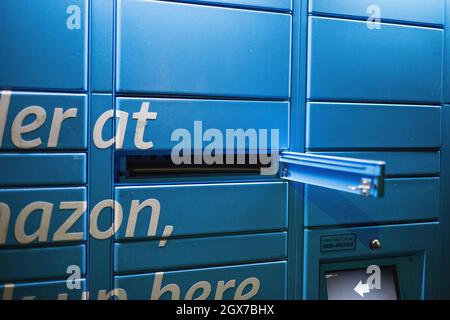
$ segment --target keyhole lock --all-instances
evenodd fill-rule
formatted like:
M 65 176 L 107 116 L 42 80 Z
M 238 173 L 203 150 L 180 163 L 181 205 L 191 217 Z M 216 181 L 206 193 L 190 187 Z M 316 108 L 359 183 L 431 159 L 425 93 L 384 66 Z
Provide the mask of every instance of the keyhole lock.
M 376 250 L 381 248 L 382 244 L 381 246 L 381 241 L 378 239 L 372 239 L 370 242 L 370 247 L 372 250 Z

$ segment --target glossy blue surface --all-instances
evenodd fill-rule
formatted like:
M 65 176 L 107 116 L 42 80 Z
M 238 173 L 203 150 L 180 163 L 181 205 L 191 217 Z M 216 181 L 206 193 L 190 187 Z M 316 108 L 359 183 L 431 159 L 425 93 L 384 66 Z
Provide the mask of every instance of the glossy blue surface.
M 114 34 L 114 1 L 108 0 L 91 0 L 91 27 L 90 31 L 91 37 L 91 52 L 90 79 L 91 91 L 96 92 L 111 92 L 113 88 L 113 68 Z
M 357 159 L 332 157 L 314 154 L 297 153 L 293 152 L 283 152 L 280 158 L 283 168 L 282 178 L 294 182 L 329 188 L 335 191 L 339 190 L 365 196 L 376 197 L 382 197 L 384 192 L 385 163 L 381 161 L 373 161 Z M 365 179 L 368 183 L 368 189 L 363 193 L 359 187 Z
M 340 103 L 308 103 L 307 108 L 307 127 L 306 146 L 310 149 L 330 149 L 405 148 L 438 148 L 441 144 L 441 106 L 418 106 Z
M 82 153 L 54 154 L 35 153 L 31 154 L 7 153 L 9 154 L 0 154 L 0 186 L 31 186 L 66 185 L 83 184 L 87 182 L 86 161 L 86 154 Z M 45 170 L 51 170 L 50 172 Z
M 443 25 L 444 21 L 444 4 L 443 0 L 379 0 L 375 2 L 368 0 L 309 0 L 309 11 L 315 14 L 323 14 L 340 16 L 361 18 L 366 19 L 374 15 L 374 10 L 370 6 L 375 5 L 379 7 L 382 20 L 416 23 L 432 24 L 437 25 Z
M 144 271 L 162 271 L 174 269 L 179 269 L 183 267 L 198 267 L 220 265 L 248 263 L 267 260 L 278 260 L 286 257 L 287 253 L 287 232 L 279 232 L 277 233 L 271 233 L 225 236 L 181 239 L 169 239 L 164 247 L 161 247 L 159 240 L 143 242 L 123 243 L 118 243 L 114 244 L 114 271 L 121 273 Z
M 438 175 L 440 171 L 440 152 L 416 152 L 394 151 L 387 151 L 383 152 L 377 151 L 364 152 L 360 151 L 356 152 L 342 151 L 340 152 L 336 151 L 334 152 L 313 152 L 314 154 L 363 159 L 384 161 L 386 164 L 386 176 L 431 176 Z
M 61 209 L 61 203 L 74 202 L 87 202 L 86 188 L 80 187 L 76 188 L 45 188 L 23 189 L 0 189 L 0 202 L 8 205 L 10 209 L 10 217 L 5 242 L 0 244 L 0 248 L 6 245 L 19 245 L 15 231 L 18 216 L 26 206 L 34 202 L 46 202 L 52 205 L 48 226 L 50 226 L 45 234 L 45 239 L 38 239 L 26 244 L 47 243 L 52 243 L 68 241 L 75 241 L 67 239 L 55 239 L 55 234 L 69 218 L 71 218 L 76 208 L 70 209 Z M 24 226 L 20 231 L 28 235 L 34 234 L 38 230 L 41 225 L 46 226 L 42 210 L 35 210 L 27 219 Z M 70 233 L 81 233 L 78 241 L 86 240 L 87 231 L 87 214 L 83 214 L 71 223 L 71 228 L 67 231 Z
M 443 137 L 441 164 L 442 168 L 441 178 L 442 182 L 442 187 L 440 191 L 442 206 L 440 225 L 439 241 L 441 258 L 440 263 L 440 272 L 446 272 L 450 266 L 450 254 L 448 248 L 448 243 L 450 243 L 450 232 L 448 232 L 450 225 L 450 199 L 449 195 L 450 183 L 450 134 L 445 134 Z M 446 278 L 440 282 L 441 287 L 440 288 L 441 299 L 450 299 L 450 279 Z M 443 127 L 448 131 L 450 127 L 450 105 L 444 105 L 443 110 Z
M 448 27 L 450 24 L 450 0 L 445 0 L 445 9 L 446 7 L 445 16 L 445 20 L 446 28 L 444 33 L 445 37 L 444 42 L 444 72 L 443 85 L 444 95 L 443 100 L 444 98 L 444 103 L 450 103 L 450 32 L 448 31 Z M 450 288 L 450 283 L 449 286 Z
M 161 288 L 172 283 L 177 285 L 180 289 L 179 298 L 184 300 L 190 288 L 195 284 L 201 281 L 206 281 L 210 284 L 211 288 L 210 294 L 205 298 L 212 300 L 232 300 L 236 298 L 236 291 L 242 283 L 246 284 L 246 279 L 251 278 L 256 278 L 260 285 L 256 295 L 251 299 L 261 300 L 268 299 L 281 300 L 286 299 L 286 278 L 287 266 L 286 262 L 281 261 L 279 262 L 234 266 L 198 269 L 168 272 L 163 273 L 162 277 Z M 159 293 L 156 289 L 154 292 L 155 273 L 121 276 L 114 277 L 114 287 L 125 289 L 128 294 L 128 299 L 150 299 L 152 296 L 152 292 Z M 175 297 L 168 292 L 160 295 L 155 294 L 155 299 L 160 300 L 169 300 Z M 221 289 L 225 283 L 229 283 L 230 288 L 224 291 L 220 290 L 217 295 L 219 282 L 221 282 Z M 244 294 L 250 291 L 253 287 L 248 284 Z M 200 288 L 194 297 L 198 297 L 203 292 Z
M 271 129 L 278 130 L 279 138 L 279 149 L 287 149 L 289 145 L 288 137 L 289 123 L 289 102 L 243 101 L 207 100 L 188 99 L 169 99 L 117 98 L 116 110 L 124 111 L 130 114 L 122 149 L 124 151 L 139 151 L 135 144 L 135 131 L 138 121 L 132 118 L 133 113 L 139 112 L 144 102 L 149 104 L 148 111 L 157 113 L 155 120 L 148 120 L 144 133 L 144 142 L 153 142 L 153 148 L 147 151 L 167 150 L 169 155 L 173 148 L 183 140 L 175 134 L 177 129 L 187 129 L 191 139 L 184 140 L 190 144 L 193 150 L 198 150 L 197 141 L 202 149 L 212 142 L 202 138 L 207 129 L 218 129 L 223 136 L 222 147 L 226 149 L 226 130 L 236 130 L 241 129 L 246 131 L 250 128 L 253 133 L 265 128 L 268 136 L 267 145 L 270 146 Z M 248 139 L 240 144 L 235 138 L 235 146 L 239 149 L 249 149 L 250 145 Z M 202 121 L 195 130 L 195 121 Z M 119 127 L 120 118 L 117 118 L 116 127 Z
M 260 284 L 254 299 L 281 299 L 324 298 L 324 271 L 360 268 L 368 263 L 396 265 L 401 299 L 435 298 L 441 284 L 441 297 L 448 296 L 448 280 L 437 278 L 448 270 L 448 169 L 448 112 L 442 100 L 448 101 L 447 62 L 443 70 L 444 50 L 448 50 L 448 31 L 443 29 L 443 0 L 379 0 L 382 22 L 379 29 L 369 29 L 367 7 L 373 4 L 365 0 L 190 0 L 168 1 L 144 0 L 0 0 L 0 92 L 13 91 L 0 148 L 0 201 L 11 206 L 11 220 L 6 229 L 5 245 L 0 244 L 0 298 L 6 283 L 17 283 L 12 298 L 20 299 L 25 296 L 53 299 L 66 292 L 67 266 L 76 264 L 82 268 L 82 288 L 68 292 L 68 299 L 82 298 L 81 289 L 90 291 L 89 299 L 99 299 L 98 291 L 124 288 L 128 299 L 172 298 L 160 291 L 180 288 L 179 298 L 236 299 L 252 290 L 251 282 Z M 313 151 L 321 156 L 355 158 L 338 162 L 306 161 L 307 156 L 273 176 L 202 174 L 198 181 L 176 174 L 154 178 L 134 178 L 127 173 L 127 157 L 143 160 L 152 168 L 154 154 L 168 155 L 178 141 L 170 141 L 175 129 L 188 129 L 194 138 L 194 121 L 202 121 L 202 134 L 208 129 L 257 129 L 280 129 L 280 150 L 298 153 Z M 124 219 L 112 237 L 102 240 L 85 233 L 81 239 L 55 244 L 52 237 L 72 211 L 60 209 L 61 201 L 81 201 L 88 198 L 88 210 L 69 231 L 86 231 L 90 211 L 102 200 L 113 198 L 121 204 Z M 20 245 L 14 229 L 20 210 L 31 201 L 49 201 L 53 206 L 48 237 Z M 123 145 L 102 149 L 93 142 L 96 119 L 111 108 L 129 116 Z M 14 117 L 27 106 L 41 106 L 47 114 L 45 123 L 33 132 L 22 135 L 27 139 L 43 139 L 38 148 L 19 149 L 10 137 Z M 383 198 L 371 199 L 337 191 L 360 183 L 367 174 L 382 185 L 384 175 L 379 164 L 367 171 L 363 160 L 386 161 L 386 190 Z M 136 119 L 132 118 L 146 102 L 157 117 L 146 123 L 144 141 L 152 141 L 154 146 L 143 151 L 135 145 Z M 53 113 L 56 108 L 78 108 L 78 116 L 63 122 L 57 147 L 48 145 Z M 135 235 L 125 236 L 133 200 L 141 202 L 150 198 L 160 203 L 159 217 L 147 207 L 137 217 Z M 321 239 L 344 234 L 356 238 L 355 246 L 339 252 L 323 248 Z M 105 208 L 97 219 L 99 230 L 109 229 L 116 217 L 112 208 Z M 106 141 L 120 131 L 120 121 L 108 120 L 101 133 Z M 25 229 L 29 234 L 38 228 L 42 214 L 36 211 L 28 218 Z M 80 6 L 80 29 L 69 30 L 71 10 Z M 375 252 L 367 246 L 377 236 L 383 247 Z M 281 180 L 282 176 L 291 180 L 315 183 L 330 189 Z M 203 150 L 209 141 L 193 144 L 191 149 Z M 162 237 L 166 227 L 173 227 L 171 235 Z M 151 221 L 156 232 L 149 235 Z M 441 246 L 438 266 L 438 242 Z M 31 115 L 24 124 L 34 121 Z M 162 284 L 154 280 L 163 276 Z
M 67 270 L 68 266 L 74 265 L 79 267 L 82 274 L 84 275 L 86 271 L 86 245 L 75 245 L 64 247 L 60 246 L 56 247 L 37 248 L 27 249 L 16 249 L 0 250 L 0 259 L 2 263 L 0 266 L 0 282 L 9 282 L 17 280 L 27 280 L 49 278 L 62 278 L 67 276 Z
M 309 21 L 309 49 L 308 98 L 312 100 L 329 101 L 397 102 L 439 104 L 441 100 L 442 86 L 443 42 L 443 31 L 439 29 L 395 25 L 391 24 L 381 24 L 381 29 L 370 30 L 364 22 L 338 19 L 311 17 Z
M 371 224 L 403 222 L 407 222 L 419 220 L 431 220 L 439 218 L 439 177 L 433 178 L 417 178 L 387 179 L 385 183 L 385 194 L 383 198 L 375 199 L 367 199 L 350 194 L 313 186 L 305 186 L 305 226 L 345 225 L 356 224 Z
M 40 0 L 1 0 L 0 5 L 0 34 L 2 34 L 0 41 L 0 89 L 22 89 L 72 91 L 83 91 L 87 90 L 88 4 L 88 0 L 46 0 L 44 6 Z
M 179 2 L 195 3 L 209 5 L 207 4 L 218 5 L 224 5 L 235 6 L 240 7 L 241 6 L 245 8 L 268 9 L 273 9 L 285 11 L 288 11 L 292 10 L 292 0 L 174 0 L 174 2 L 178 1 Z
M 117 88 L 118 92 L 156 94 L 275 98 L 286 99 L 290 97 L 291 17 L 285 14 L 259 12 L 253 11 L 157 1 L 118 0 L 117 45 Z
M 0 149 L 5 150 L 82 150 L 87 149 L 87 113 L 88 105 L 86 95 L 45 93 L 19 92 L 11 92 L 10 99 L 7 107 L 6 122 L 3 131 L 3 138 L 0 142 Z M 16 140 L 12 141 L 13 124 L 20 127 L 31 124 L 38 121 L 43 121 L 38 124 L 36 129 L 22 134 L 21 139 L 29 143 L 23 144 Z M 38 114 L 24 111 L 27 108 L 39 108 L 44 116 L 42 120 Z M 21 112 L 28 114 L 22 121 L 16 120 Z M 57 120 L 59 115 L 65 114 L 61 123 Z M 40 141 L 31 142 L 38 138 Z M 59 124 L 59 131 L 56 130 Z
M 14 284 L 14 289 L 6 288 L 6 290 L 4 285 L 0 285 L 0 296 L 9 298 L 4 300 L 53 300 L 57 299 L 62 300 L 81 300 L 83 296 L 83 292 L 87 292 L 87 286 L 86 279 L 79 279 L 80 288 L 68 289 L 66 281 L 46 281 L 38 282 L 20 283 Z
M 160 213 L 158 224 L 157 236 L 161 236 L 165 225 L 174 225 L 173 236 L 199 235 L 238 232 L 259 232 L 267 230 L 278 230 L 287 228 L 287 182 L 269 182 L 267 183 L 235 183 L 162 186 L 119 187 L 115 189 L 115 199 L 120 202 L 124 213 L 122 227 L 115 233 L 115 239 L 126 240 L 126 227 L 129 221 L 132 200 L 137 200 L 141 203 L 148 199 L 157 199 L 160 206 Z M 147 233 L 151 219 L 152 209 L 148 207 L 141 211 L 138 218 L 134 235 L 131 239 L 139 239 L 148 238 Z
M 91 140 L 89 147 L 89 154 L 90 156 L 89 169 L 89 212 L 99 203 L 104 200 L 113 198 L 113 162 L 112 160 L 113 148 L 103 149 L 98 149 Z M 111 291 L 112 283 L 112 237 L 103 240 L 90 236 L 89 239 L 88 264 L 89 264 L 88 283 L 89 291 L 94 293 L 103 290 Z M 91 136 L 97 119 L 113 105 L 113 98 L 111 94 L 92 94 L 90 101 L 90 120 L 89 127 Z M 101 230 L 107 230 L 112 224 L 113 219 L 112 214 L 112 208 L 105 208 L 99 216 L 97 220 L 98 225 Z M 104 139 L 110 139 L 113 135 L 113 123 L 110 121 L 105 124 L 102 134 Z

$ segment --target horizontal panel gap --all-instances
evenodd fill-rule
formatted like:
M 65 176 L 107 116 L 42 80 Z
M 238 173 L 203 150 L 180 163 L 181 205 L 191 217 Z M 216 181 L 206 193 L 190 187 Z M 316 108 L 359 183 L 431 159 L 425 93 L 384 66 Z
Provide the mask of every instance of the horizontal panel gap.
M 431 29 L 438 30 L 443 30 L 445 25 L 440 24 L 420 22 L 399 20 L 400 19 L 392 19 L 380 18 L 380 22 L 384 24 L 397 26 L 414 27 Z M 308 16 L 313 17 L 326 18 L 330 18 L 338 20 L 344 20 L 358 22 L 362 22 L 366 23 L 369 16 L 359 16 L 347 14 L 331 13 L 316 12 L 308 13 Z
M 291 100 L 288 98 L 269 98 L 247 97 L 240 97 L 220 96 L 198 95 L 182 95 L 160 94 L 156 94 L 134 93 L 118 93 L 114 96 L 117 98 L 125 98 L 148 99 L 170 99 L 187 100 L 185 99 L 194 100 L 217 100 L 236 101 L 259 102 L 288 102 Z
M 89 184 L 55 184 L 40 184 L 32 185 L 28 184 L 18 185 L 17 184 L 13 185 L 1 184 L 0 182 L 0 190 L 11 190 L 38 189 L 52 189 L 83 188 L 87 188 Z
M 6 88 L 2 87 L 1 89 L 0 87 L 0 92 L 5 91 L 11 91 L 14 95 L 15 93 L 19 94 L 23 93 L 28 94 L 26 93 L 35 94 L 40 94 L 44 95 L 46 94 L 53 95 L 51 94 L 62 95 L 86 95 L 87 97 L 88 91 L 67 90 L 67 89 L 62 90 L 54 89 L 48 89 L 42 90 L 30 88 Z
M 81 245 L 86 245 L 87 241 L 85 240 L 83 241 L 76 241 L 58 242 L 38 243 L 33 243 L 25 245 L 19 244 L 11 244 L 1 245 L 0 248 L 0 254 L 2 251 L 9 250 L 18 250 L 16 249 L 22 250 L 33 249 L 54 248 L 58 248 L 65 247 L 69 248 Z
M 199 266 L 183 266 L 170 268 L 148 269 L 135 271 L 113 272 L 114 276 L 119 276 L 138 275 L 159 272 L 184 271 L 191 271 L 200 270 L 207 271 L 203 269 L 226 267 L 234 267 L 245 266 L 251 264 L 255 264 L 277 262 L 286 261 L 286 257 L 283 258 L 266 260 L 268 259 L 261 259 L 251 260 L 243 262 L 234 262 L 223 264 L 206 264 Z
M 270 235 L 282 232 L 287 232 L 287 227 L 286 228 L 249 231 L 226 232 L 218 233 L 197 234 L 193 235 L 174 235 L 167 239 L 169 243 L 172 240 L 195 239 L 213 238 L 220 237 L 231 237 L 235 236 L 258 235 L 262 236 L 266 235 Z M 139 238 L 119 239 L 115 239 L 115 243 L 121 243 L 152 242 L 156 242 L 162 239 L 162 237 L 156 237 L 152 238 Z
M 327 104 L 346 105 L 357 105 L 390 106 L 402 106 L 409 107 L 407 106 L 416 107 L 421 107 L 419 106 L 428 107 L 441 107 L 443 106 L 442 102 L 437 103 L 411 102 L 404 102 L 382 101 L 374 101 L 352 100 L 347 101 L 343 100 L 335 101 L 337 100 L 311 99 L 307 99 L 307 103 Z
M 336 229 L 349 228 L 372 227 L 378 227 L 391 226 L 409 224 L 415 224 L 420 225 L 418 224 L 425 223 L 437 222 L 440 220 L 436 219 L 426 219 L 422 220 L 415 220 L 393 221 L 376 223 L 372 222 L 368 223 L 346 224 L 335 225 L 313 226 L 305 226 L 305 230 L 319 230 Z
M 190 4 L 198 6 L 209 7 L 224 8 L 237 9 L 241 10 L 261 12 L 274 13 L 279 13 L 290 14 L 291 10 L 276 8 L 265 8 L 247 5 L 232 4 L 224 3 L 216 3 L 198 2 L 186 0 L 179 0 L 178 3 Z M 166 0 L 161 0 L 164 2 L 168 2 L 173 3 L 173 0 L 172 1 Z M 219 2 L 221 1 L 217 1 L 215 2 Z
M 341 153 L 352 152 L 374 152 L 372 153 L 381 152 L 392 152 L 398 154 L 409 152 L 431 152 L 436 153 L 440 151 L 440 148 L 434 147 L 419 147 L 415 148 L 411 147 L 399 148 L 400 147 L 390 148 L 381 148 L 383 147 L 377 148 L 341 148 L 343 147 L 335 148 L 332 147 L 328 148 L 307 148 L 306 151 L 309 152 L 337 152 Z

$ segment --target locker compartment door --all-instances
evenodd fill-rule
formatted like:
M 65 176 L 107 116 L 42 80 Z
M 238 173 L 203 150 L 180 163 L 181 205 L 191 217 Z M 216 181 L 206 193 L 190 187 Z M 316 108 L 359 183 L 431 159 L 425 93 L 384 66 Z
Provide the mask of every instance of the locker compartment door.
M 381 23 L 381 28 L 373 30 L 369 29 L 366 22 L 317 17 L 313 17 L 309 19 L 308 78 L 308 99 L 315 101 L 372 102 L 436 104 L 440 104 L 442 89 L 443 41 L 443 30 L 432 28 L 405 26 Z
M 369 197 L 379 197 L 383 196 L 384 190 L 385 166 L 385 162 L 381 161 L 376 161 L 338 157 L 290 152 L 283 152 L 280 157 L 281 169 L 281 177 L 286 180 L 290 181 L 297 182 L 343 191 Z
M 49 90 L 78 92 L 87 90 L 88 8 L 88 0 L 48 0 L 44 1 L 34 0 L 1 0 L 0 5 L 0 49 L 0 87 L 7 89 L 20 89 Z
M 0 296 L 5 300 L 56 300 L 54 299 L 63 300 L 82 300 L 86 291 L 87 293 L 87 282 L 85 278 L 82 278 L 75 281 L 75 283 L 79 283 L 79 287 L 75 287 L 72 289 L 68 289 L 66 280 L 50 280 L 34 282 L 12 283 L 7 283 L 0 286 Z
M 117 90 L 121 93 L 140 93 L 174 95 L 196 95 L 222 97 L 288 98 L 290 94 L 290 84 L 291 34 L 292 20 L 290 14 L 276 13 L 161 1 L 119 0 L 117 11 Z
M 114 287 L 124 289 L 129 300 L 137 299 L 148 300 L 240 300 L 285 300 L 287 283 L 287 264 L 285 260 L 275 262 L 238 265 L 209 268 L 193 269 L 151 273 L 114 276 Z

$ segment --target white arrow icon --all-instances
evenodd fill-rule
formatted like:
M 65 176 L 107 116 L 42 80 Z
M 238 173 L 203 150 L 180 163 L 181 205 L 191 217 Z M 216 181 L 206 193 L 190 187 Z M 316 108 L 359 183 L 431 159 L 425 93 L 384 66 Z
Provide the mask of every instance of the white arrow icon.
M 361 297 L 364 297 L 364 294 L 370 292 L 369 284 L 363 284 L 361 280 L 359 282 L 354 289 L 354 291 L 358 293 Z

